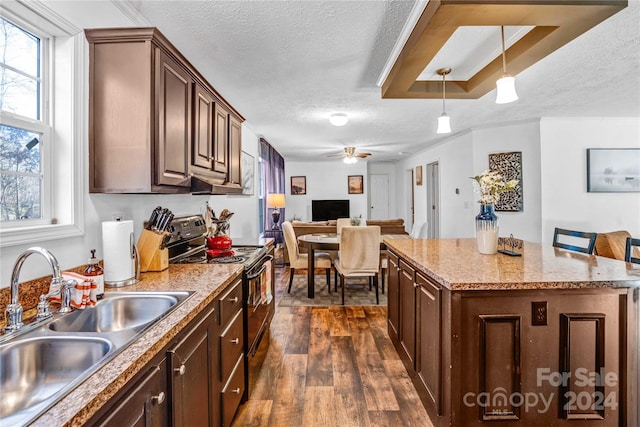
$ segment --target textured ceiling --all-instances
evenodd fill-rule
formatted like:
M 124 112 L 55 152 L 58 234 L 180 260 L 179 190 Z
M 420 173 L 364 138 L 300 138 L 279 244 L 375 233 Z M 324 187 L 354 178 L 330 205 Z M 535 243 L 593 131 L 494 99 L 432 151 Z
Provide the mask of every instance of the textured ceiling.
M 412 1 L 169 1 L 130 0 L 131 4 L 150 25 L 158 27 L 211 83 L 246 119 L 246 124 L 256 133 L 262 135 L 289 160 L 321 160 L 327 154 L 343 151 L 344 146 L 354 146 L 374 153 L 370 161 L 394 160 L 402 157 L 398 152 L 413 153 L 442 140 L 435 132 L 442 105 L 440 100 L 382 99 L 376 82 L 414 6 Z M 502 105 L 494 104 L 495 90 L 476 100 L 448 100 L 446 109 L 454 132 L 505 122 L 552 116 L 640 116 L 640 0 L 630 0 L 627 8 L 516 76 L 519 102 Z M 346 112 L 351 119 L 345 127 L 332 127 L 327 118 L 334 112 Z

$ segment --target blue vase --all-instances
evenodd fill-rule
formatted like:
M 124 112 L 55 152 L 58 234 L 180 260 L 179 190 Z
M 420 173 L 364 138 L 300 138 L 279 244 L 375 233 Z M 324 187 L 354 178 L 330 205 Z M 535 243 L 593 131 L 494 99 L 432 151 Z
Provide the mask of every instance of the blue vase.
M 498 218 L 494 212 L 494 204 L 480 204 L 480 213 L 475 217 L 476 227 L 476 236 L 478 251 L 483 254 L 494 254 L 497 252 L 498 240 Z

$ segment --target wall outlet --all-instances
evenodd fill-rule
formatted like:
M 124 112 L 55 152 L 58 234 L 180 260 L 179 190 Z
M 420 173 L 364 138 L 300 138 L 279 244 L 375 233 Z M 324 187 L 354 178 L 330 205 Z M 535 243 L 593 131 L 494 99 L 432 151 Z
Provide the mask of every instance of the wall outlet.
M 546 300 L 541 302 L 532 302 L 532 326 L 547 326 L 547 316 L 548 312 L 547 308 L 547 304 Z

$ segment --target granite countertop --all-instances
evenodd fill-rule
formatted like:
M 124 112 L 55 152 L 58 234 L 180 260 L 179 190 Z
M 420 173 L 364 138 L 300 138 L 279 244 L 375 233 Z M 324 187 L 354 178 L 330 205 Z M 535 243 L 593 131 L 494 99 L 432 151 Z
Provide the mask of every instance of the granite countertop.
M 164 319 L 151 327 L 105 365 L 77 387 L 31 424 L 37 426 L 79 426 L 85 423 L 112 397 L 176 336 L 179 332 L 220 294 L 242 274 L 242 264 L 180 264 L 171 266 L 163 272 L 150 272 L 142 274 L 142 279 L 138 284 L 123 288 L 109 289 L 105 291 L 193 291 L 194 293 Z
M 520 257 L 513 257 L 501 254 L 485 255 L 478 253 L 475 238 L 461 239 L 384 239 L 386 246 L 416 269 L 433 279 L 446 288 L 453 291 L 478 290 L 505 290 L 548 289 L 640 287 L 640 266 L 613 259 L 564 250 L 531 242 L 524 242 Z

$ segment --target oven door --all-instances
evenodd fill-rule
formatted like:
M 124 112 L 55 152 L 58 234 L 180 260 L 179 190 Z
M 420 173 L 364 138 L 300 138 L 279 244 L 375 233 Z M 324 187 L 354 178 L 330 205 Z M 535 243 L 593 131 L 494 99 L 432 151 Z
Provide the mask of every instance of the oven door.
M 272 279 L 273 259 L 272 255 L 267 255 L 259 260 L 246 274 L 246 291 L 247 335 L 247 344 L 248 354 L 251 354 L 257 346 L 256 337 L 261 334 L 267 320 L 270 316 L 274 302 L 274 284 Z

